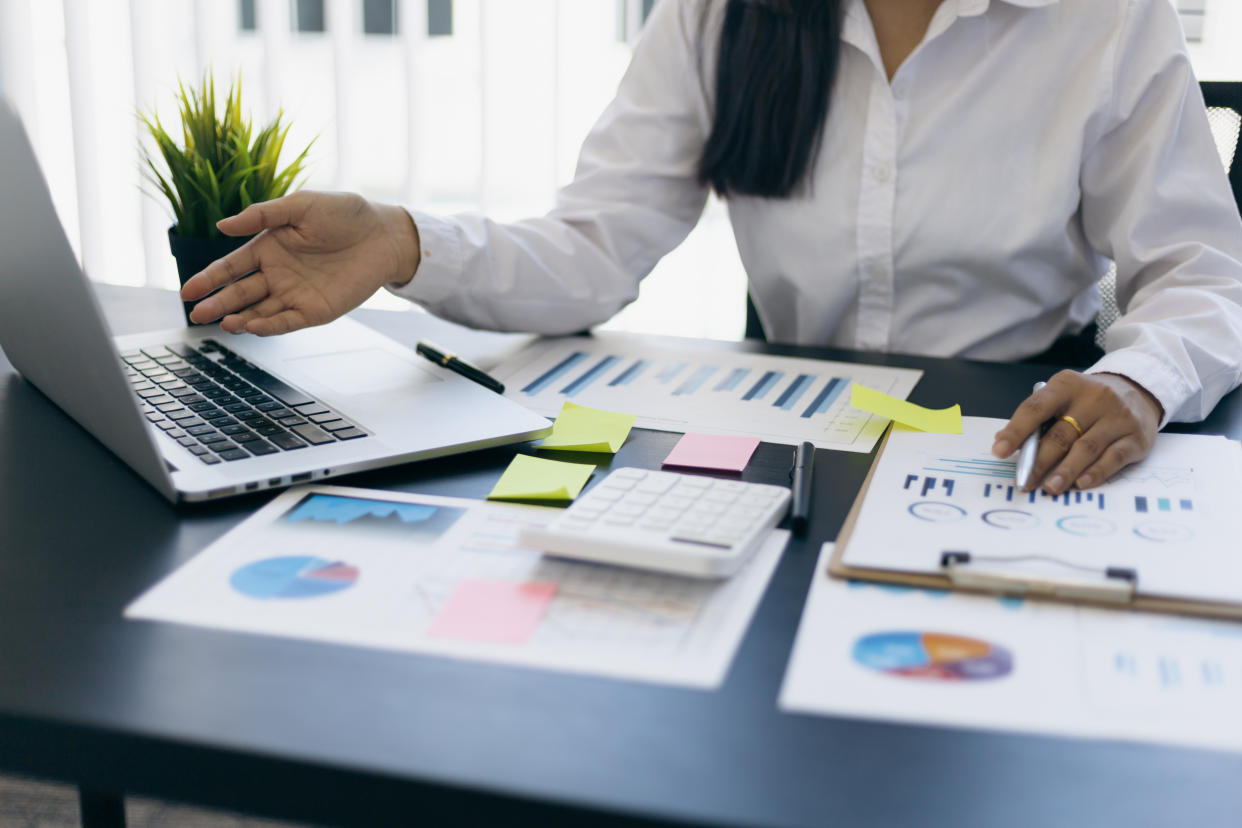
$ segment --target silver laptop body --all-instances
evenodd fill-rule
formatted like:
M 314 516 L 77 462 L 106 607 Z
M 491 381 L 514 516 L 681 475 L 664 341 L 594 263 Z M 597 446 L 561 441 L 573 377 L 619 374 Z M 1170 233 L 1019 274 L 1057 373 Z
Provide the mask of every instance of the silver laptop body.
M 74 256 L 21 122 L 6 100 L 0 99 L 0 243 L 0 344 L 15 369 L 170 500 L 199 501 L 547 436 L 550 422 L 515 403 L 449 371 L 442 370 L 405 347 L 349 319 L 269 339 L 225 333 L 212 325 L 113 338 L 91 285 Z M 313 399 L 314 404 L 288 405 L 278 397 L 267 397 L 289 415 L 282 422 L 306 421 L 281 442 L 295 446 L 298 433 L 316 438 L 303 446 L 222 460 L 224 453 L 207 450 L 214 462 L 201 460 L 204 447 L 140 398 L 134 389 L 153 385 L 133 367 L 185 366 L 175 353 L 210 339 L 233 354 L 223 364 L 251 377 L 273 375 L 285 390 L 285 399 Z M 206 371 L 223 376 L 235 390 L 255 386 L 207 365 Z M 307 416 L 322 407 L 330 413 Z

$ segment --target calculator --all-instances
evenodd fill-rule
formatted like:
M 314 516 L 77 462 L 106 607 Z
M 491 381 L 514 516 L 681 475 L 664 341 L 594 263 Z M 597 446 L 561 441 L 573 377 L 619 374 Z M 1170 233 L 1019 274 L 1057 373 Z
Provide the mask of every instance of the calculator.
M 721 479 L 685 473 L 619 467 L 546 526 L 525 528 L 520 535 L 519 545 L 557 556 L 707 578 L 721 578 L 733 574 L 749 559 L 788 510 L 790 490 L 781 486 Z

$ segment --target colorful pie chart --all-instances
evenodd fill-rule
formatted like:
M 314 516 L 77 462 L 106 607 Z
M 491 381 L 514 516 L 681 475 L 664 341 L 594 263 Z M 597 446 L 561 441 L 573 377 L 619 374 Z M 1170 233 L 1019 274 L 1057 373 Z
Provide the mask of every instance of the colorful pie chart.
M 236 570 L 230 578 L 230 583 L 234 589 L 246 596 L 259 599 L 305 598 L 322 596 L 342 591 L 353 585 L 358 577 L 358 568 L 343 562 L 308 556 L 289 556 L 264 559 L 244 566 Z
M 875 671 L 898 677 L 938 681 L 970 681 L 998 679 L 1012 672 L 1013 658 L 1006 648 L 977 639 L 938 632 L 893 631 L 870 634 L 857 639 L 853 648 L 853 658 L 859 664 Z

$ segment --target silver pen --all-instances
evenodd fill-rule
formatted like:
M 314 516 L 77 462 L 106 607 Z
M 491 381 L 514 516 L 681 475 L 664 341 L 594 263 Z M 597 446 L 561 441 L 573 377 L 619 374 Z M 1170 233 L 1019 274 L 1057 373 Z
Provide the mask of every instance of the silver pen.
M 1016 466 L 1015 477 L 1015 484 L 1018 489 L 1025 489 L 1034 468 L 1040 438 L 1043 430 L 1041 425 L 1035 429 L 1025 440 L 1022 444 Z M 1044 387 L 1045 383 L 1041 381 L 1033 384 L 1032 395 Z

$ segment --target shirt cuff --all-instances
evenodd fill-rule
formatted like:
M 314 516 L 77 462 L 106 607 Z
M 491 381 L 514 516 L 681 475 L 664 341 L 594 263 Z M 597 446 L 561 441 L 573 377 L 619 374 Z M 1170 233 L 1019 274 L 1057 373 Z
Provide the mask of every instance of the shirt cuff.
M 420 246 L 420 261 L 413 278 L 400 287 L 390 283 L 385 287 L 392 294 L 425 306 L 443 301 L 455 292 L 464 268 L 464 259 L 459 226 L 451 220 L 406 209 L 418 231 Z
M 1158 428 L 1162 429 L 1195 394 L 1195 390 L 1189 386 L 1184 377 L 1171 369 L 1165 361 L 1133 348 L 1124 348 L 1107 354 L 1084 373 L 1088 374 L 1109 373 L 1123 376 L 1138 384 L 1154 396 L 1163 408 L 1163 416 Z

